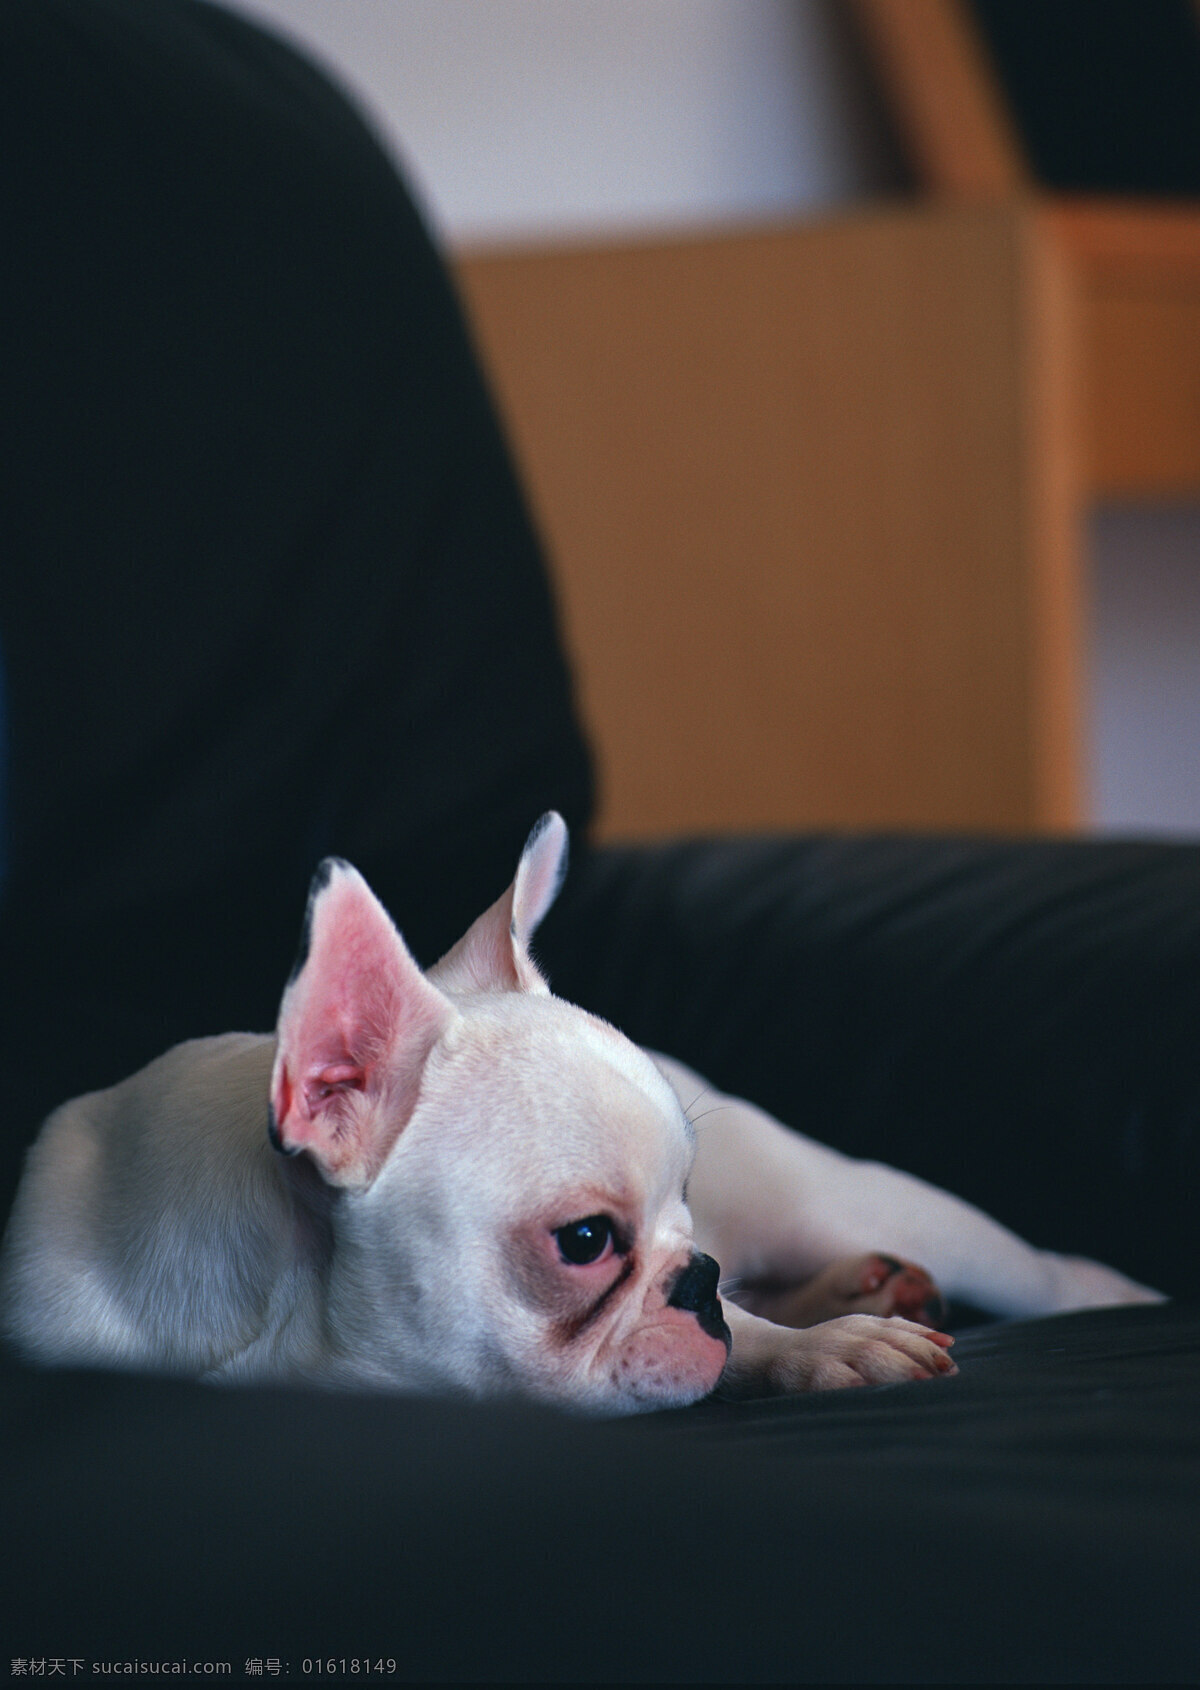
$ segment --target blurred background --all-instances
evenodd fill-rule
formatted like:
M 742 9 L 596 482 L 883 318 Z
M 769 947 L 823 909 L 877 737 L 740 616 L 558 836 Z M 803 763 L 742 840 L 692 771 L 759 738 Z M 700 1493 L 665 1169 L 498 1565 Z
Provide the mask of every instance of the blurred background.
M 631 838 L 734 826 L 1200 833 L 1200 26 L 1192 0 L 341 0 L 235 0 L 320 59 L 353 95 L 404 167 L 455 269 L 550 552 L 584 712 L 600 758 L 602 836 Z

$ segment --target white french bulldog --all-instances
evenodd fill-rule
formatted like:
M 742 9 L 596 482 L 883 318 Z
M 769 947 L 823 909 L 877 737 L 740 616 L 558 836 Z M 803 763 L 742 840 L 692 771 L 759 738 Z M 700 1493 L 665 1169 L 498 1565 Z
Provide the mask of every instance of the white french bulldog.
M 681 1065 L 647 1056 L 606 1023 L 552 996 L 529 956 L 529 941 L 562 884 L 566 825 L 551 813 L 531 833 L 510 889 L 426 975 L 357 871 L 331 858 L 313 882 L 300 958 L 282 999 L 276 1037 L 235 1034 L 183 1043 L 116 1087 L 76 1099 L 51 1114 L 31 1151 L 3 1246 L 4 1331 L 30 1358 L 48 1363 L 129 1366 L 215 1380 L 314 1380 L 332 1385 L 526 1395 L 591 1411 L 617 1413 L 690 1403 L 717 1387 L 746 1394 L 925 1378 L 953 1372 L 948 1337 L 892 1312 L 919 1313 L 936 1298 L 930 1277 L 897 1257 L 922 1256 L 948 1292 L 1004 1314 L 1156 1298 L 1109 1268 L 1039 1253 L 966 1204 L 889 1168 L 854 1162 L 790 1132 L 747 1104 L 720 1098 Z M 724 1319 L 712 1249 L 742 1286 Z M 697 1132 L 683 1110 L 702 1101 L 705 1120 Z

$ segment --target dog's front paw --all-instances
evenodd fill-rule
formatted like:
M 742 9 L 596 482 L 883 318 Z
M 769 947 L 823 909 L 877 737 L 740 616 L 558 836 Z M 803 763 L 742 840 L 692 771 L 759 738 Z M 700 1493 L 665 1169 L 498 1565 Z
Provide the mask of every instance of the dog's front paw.
M 748 1287 L 740 1297 L 743 1305 L 762 1318 L 784 1327 L 806 1328 L 855 1313 L 885 1316 L 895 1315 L 930 1326 L 939 1326 L 945 1317 L 945 1304 L 931 1276 L 919 1266 L 879 1252 L 838 1259 L 801 1284 L 783 1287 Z
M 775 1326 L 740 1310 L 726 1307 L 733 1338 L 733 1351 L 721 1388 L 729 1394 L 742 1395 L 828 1390 L 860 1385 L 894 1383 L 955 1375 L 958 1370 L 948 1353 L 954 1339 L 902 1318 L 854 1314 L 801 1330 Z
M 857 1314 L 839 1318 L 794 1333 L 792 1344 L 781 1353 L 776 1364 L 788 1390 L 825 1390 L 857 1385 L 928 1379 L 956 1374 L 958 1370 L 948 1351 L 954 1339 L 903 1318 Z

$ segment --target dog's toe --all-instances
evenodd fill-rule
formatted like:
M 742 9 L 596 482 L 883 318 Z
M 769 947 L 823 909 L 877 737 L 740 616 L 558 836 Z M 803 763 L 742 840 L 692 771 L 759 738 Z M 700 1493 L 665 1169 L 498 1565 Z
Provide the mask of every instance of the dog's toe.
M 880 1256 L 875 1261 L 887 1264 L 889 1270 L 880 1287 L 880 1294 L 890 1306 L 870 1311 L 885 1314 L 894 1314 L 936 1329 L 942 1325 L 946 1316 L 945 1302 L 932 1278 L 925 1270 L 914 1264 Z

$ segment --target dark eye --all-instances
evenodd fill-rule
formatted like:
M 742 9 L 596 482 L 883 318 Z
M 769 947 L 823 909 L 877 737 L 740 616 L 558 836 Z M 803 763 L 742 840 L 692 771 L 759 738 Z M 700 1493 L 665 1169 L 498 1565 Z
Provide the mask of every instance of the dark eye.
M 594 1215 L 556 1229 L 555 1236 L 563 1260 L 574 1265 L 586 1265 L 594 1262 L 600 1258 L 613 1237 L 613 1224 L 607 1215 Z

